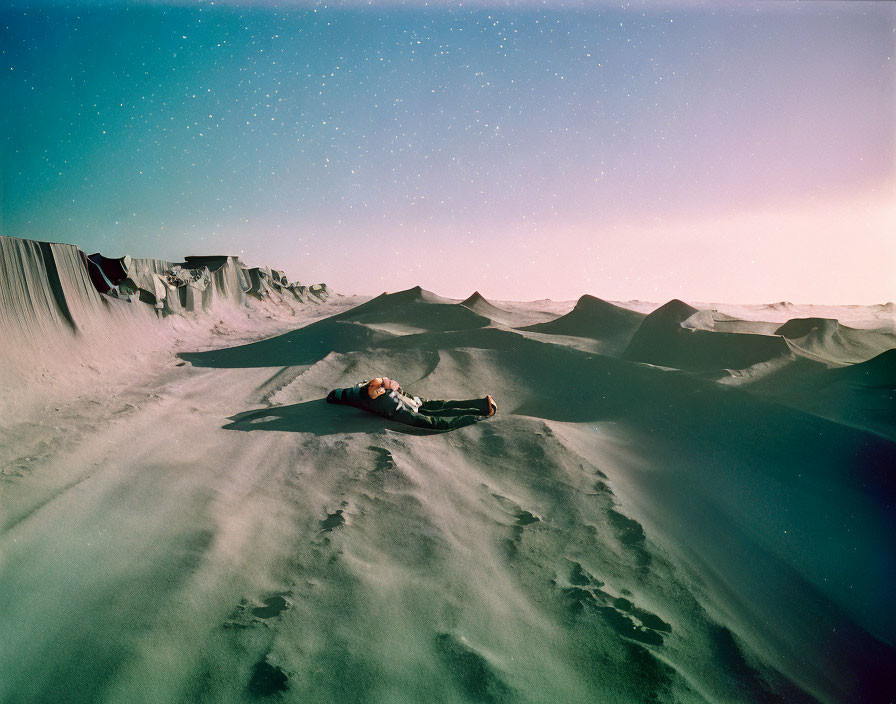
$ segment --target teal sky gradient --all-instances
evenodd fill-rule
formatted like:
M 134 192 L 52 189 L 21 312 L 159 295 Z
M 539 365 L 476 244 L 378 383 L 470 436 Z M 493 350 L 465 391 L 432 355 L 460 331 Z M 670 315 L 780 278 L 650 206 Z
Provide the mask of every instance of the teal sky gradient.
M 0 13 L 0 86 L 6 105 L 2 115 L 0 226 L 6 235 L 71 242 L 88 251 L 179 259 L 189 253 L 238 253 L 250 262 L 278 265 L 303 282 L 326 281 L 342 292 L 375 293 L 418 285 L 461 298 L 476 289 L 496 299 L 573 298 L 585 293 L 614 298 L 871 303 L 896 298 L 896 7 L 889 3 L 759 3 L 722 8 L 707 4 L 589 5 L 549 10 L 530 4 L 496 7 L 481 3 L 400 6 L 225 4 L 58 4 L 22 5 Z

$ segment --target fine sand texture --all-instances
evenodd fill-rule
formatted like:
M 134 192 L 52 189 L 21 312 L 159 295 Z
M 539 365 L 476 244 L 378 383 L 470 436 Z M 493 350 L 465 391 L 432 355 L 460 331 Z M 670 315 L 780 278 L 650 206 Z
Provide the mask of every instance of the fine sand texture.
M 889 702 L 896 689 L 896 330 L 893 307 L 727 306 L 693 303 L 612 303 L 587 294 L 576 303 L 454 300 L 418 288 L 367 298 L 332 295 L 325 300 L 236 291 L 221 279 L 203 304 L 170 311 L 96 292 L 72 247 L 3 238 L 0 374 L 0 702 L 618 702 Z M 499 414 L 452 433 L 429 433 L 323 400 L 329 390 L 375 376 L 396 377 L 409 392 L 429 398 L 463 399 L 494 395 Z

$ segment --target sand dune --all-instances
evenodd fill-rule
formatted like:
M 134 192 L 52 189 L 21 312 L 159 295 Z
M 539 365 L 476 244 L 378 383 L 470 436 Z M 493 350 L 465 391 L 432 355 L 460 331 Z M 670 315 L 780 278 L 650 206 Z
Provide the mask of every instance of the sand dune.
M 865 330 L 858 330 L 840 324 L 837 320 L 820 318 L 800 318 L 790 320 L 776 330 L 775 334 L 788 339 L 793 347 L 808 355 L 830 362 L 845 364 L 863 362 L 893 347 L 893 335 L 883 331 Z
M 713 309 L 701 309 L 681 322 L 682 327 L 695 330 L 706 330 L 716 332 L 751 333 L 767 335 L 776 334 L 776 330 L 780 327 L 777 323 L 753 320 L 729 315 Z
M 602 342 L 601 351 L 612 354 L 620 352 L 625 349 L 644 317 L 641 313 L 618 306 L 590 295 L 584 295 L 577 302 L 572 311 L 554 320 L 525 327 L 520 330 L 549 334 L 591 338 Z
M 896 351 L 891 349 L 867 361 L 850 366 L 830 368 L 820 363 L 806 363 L 798 369 L 786 370 L 767 379 L 762 379 L 748 386 L 750 391 L 844 424 L 868 430 L 896 441 Z
M 467 329 L 487 326 L 489 319 L 472 311 L 456 302 L 424 290 L 418 286 L 409 290 L 391 294 L 383 294 L 372 300 L 338 316 L 336 320 L 347 320 L 373 326 L 379 325 L 402 333 Z
M 509 311 L 496 306 L 486 299 L 477 291 L 462 301 L 460 305 L 492 321 L 507 325 L 521 324 L 519 318 Z
M 486 299 L 477 291 L 461 302 L 461 305 L 485 316 L 493 319 L 510 314 L 509 311 L 504 310 L 494 305 Z
M 896 613 L 890 592 L 896 572 L 896 440 L 891 413 L 896 375 L 887 309 L 844 312 L 883 323 L 870 331 L 831 323 L 763 321 L 672 300 L 646 316 L 587 295 L 548 322 L 548 302 L 492 304 L 477 294 L 458 302 L 417 287 L 367 300 L 336 296 L 313 303 L 274 268 L 244 287 L 238 263 L 223 264 L 188 310 L 100 294 L 75 247 L 0 240 L 4 371 L 0 507 L 0 702 L 242 702 L 254 700 L 408 702 L 877 702 L 896 690 Z M 429 398 L 470 398 L 492 392 L 501 406 L 498 416 L 452 433 L 432 435 L 322 400 L 329 389 L 383 373 Z
M 709 371 L 727 369 L 742 369 L 789 353 L 790 349 L 782 337 L 747 333 L 718 332 L 685 327 L 684 323 L 698 314 L 698 310 L 678 300 L 673 300 L 648 315 L 634 334 L 623 356 L 630 360 L 693 371 Z

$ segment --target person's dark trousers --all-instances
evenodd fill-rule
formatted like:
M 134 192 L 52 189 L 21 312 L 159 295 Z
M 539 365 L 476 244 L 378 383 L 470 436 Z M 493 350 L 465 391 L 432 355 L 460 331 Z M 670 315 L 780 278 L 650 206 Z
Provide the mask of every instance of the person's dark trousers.
M 448 417 L 468 415 L 476 415 L 487 416 L 490 409 L 486 398 L 479 399 L 453 401 L 437 400 L 425 400 L 418 409 L 419 414 L 430 416 L 441 416 Z
M 476 399 L 465 401 L 424 401 L 416 413 L 406 409 L 399 409 L 390 416 L 391 419 L 405 424 L 434 430 L 445 431 L 457 429 L 481 421 L 487 417 L 488 409 L 487 399 Z

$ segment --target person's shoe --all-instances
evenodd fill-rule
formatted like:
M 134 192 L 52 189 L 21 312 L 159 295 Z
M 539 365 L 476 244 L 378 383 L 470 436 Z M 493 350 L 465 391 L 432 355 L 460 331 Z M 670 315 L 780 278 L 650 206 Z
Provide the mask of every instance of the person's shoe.
M 490 417 L 495 415 L 498 407 L 496 402 L 494 400 L 491 395 L 487 395 L 487 399 L 489 410 L 487 414 Z

